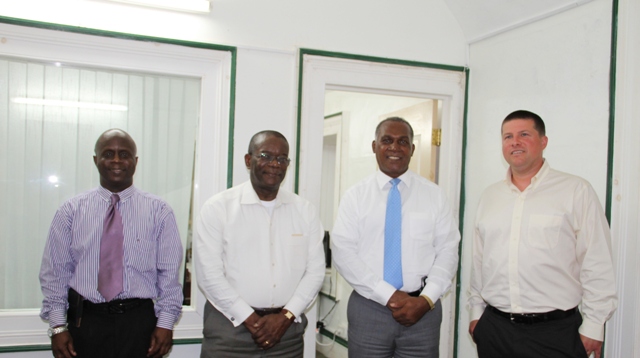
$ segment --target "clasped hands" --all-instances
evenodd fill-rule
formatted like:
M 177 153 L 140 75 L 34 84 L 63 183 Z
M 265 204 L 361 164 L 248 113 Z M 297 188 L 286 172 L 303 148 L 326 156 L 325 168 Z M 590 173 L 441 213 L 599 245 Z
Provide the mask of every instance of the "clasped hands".
M 249 330 L 256 345 L 263 350 L 267 350 L 279 343 L 286 330 L 291 326 L 292 321 L 288 319 L 282 314 L 271 314 L 260 317 L 257 313 L 253 312 L 243 323 L 245 327 Z
M 387 303 L 387 308 L 391 310 L 393 318 L 399 323 L 407 327 L 411 326 L 416 323 L 431 309 L 429 303 L 422 297 L 411 297 L 405 292 L 396 290 Z

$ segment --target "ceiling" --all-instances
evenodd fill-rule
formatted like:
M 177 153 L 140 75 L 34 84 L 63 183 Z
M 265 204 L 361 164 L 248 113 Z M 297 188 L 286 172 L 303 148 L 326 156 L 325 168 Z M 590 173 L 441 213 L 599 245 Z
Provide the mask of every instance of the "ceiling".
M 594 0 L 443 0 L 458 21 L 464 33 L 468 43 L 473 43 L 500 33 L 541 19 L 567 10 Z

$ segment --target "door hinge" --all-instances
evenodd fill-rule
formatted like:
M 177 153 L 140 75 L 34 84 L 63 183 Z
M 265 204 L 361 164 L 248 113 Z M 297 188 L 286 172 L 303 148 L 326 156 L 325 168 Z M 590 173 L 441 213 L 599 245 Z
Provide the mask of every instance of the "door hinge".
M 441 144 L 441 140 L 442 134 L 441 129 L 433 129 L 432 132 L 432 145 L 436 146 L 440 146 Z

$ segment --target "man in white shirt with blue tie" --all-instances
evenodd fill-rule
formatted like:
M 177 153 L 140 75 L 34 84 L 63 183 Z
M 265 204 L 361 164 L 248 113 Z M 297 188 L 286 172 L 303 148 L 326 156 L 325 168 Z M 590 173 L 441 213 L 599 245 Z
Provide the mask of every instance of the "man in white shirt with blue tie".
M 354 288 L 348 307 L 349 356 L 353 358 L 364 357 L 438 357 L 442 308 L 439 300 L 450 287 L 457 268 L 459 233 L 446 196 L 438 186 L 408 169 L 415 147 L 413 143 L 413 129 L 407 121 L 398 117 L 390 117 L 379 123 L 372 146 L 380 170 L 361 181 L 347 191 L 342 199 L 332 235 L 332 255 L 338 271 Z

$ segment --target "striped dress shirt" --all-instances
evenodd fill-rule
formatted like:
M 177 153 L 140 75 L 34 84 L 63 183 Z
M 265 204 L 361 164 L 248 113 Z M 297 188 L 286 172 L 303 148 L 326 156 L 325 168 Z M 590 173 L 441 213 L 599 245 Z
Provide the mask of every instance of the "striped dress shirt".
M 154 300 L 158 327 L 172 329 L 182 310 L 183 293 L 179 280 L 179 270 L 183 253 L 178 230 L 173 211 L 164 200 L 131 186 L 118 194 L 121 199 L 117 206 L 122 216 L 124 235 L 124 267 L 123 290 L 114 299 L 149 298 Z M 103 230 L 103 221 L 110 204 L 111 192 L 101 186 L 75 197 L 64 203 L 55 214 L 44 251 L 40 275 L 40 280 L 44 299 L 40 316 L 53 327 L 66 324 L 66 316 L 68 289 L 72 288 L 92 303 L 101 303 L 106 301 L 97 290 L 101 238 Z

